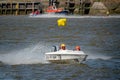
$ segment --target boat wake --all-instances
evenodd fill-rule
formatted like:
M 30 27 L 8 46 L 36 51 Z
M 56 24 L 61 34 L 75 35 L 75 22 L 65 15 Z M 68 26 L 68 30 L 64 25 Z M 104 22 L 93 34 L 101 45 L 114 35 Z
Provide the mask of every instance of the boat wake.
M 64 18 L 62 17 L 67 18 L 120 18 L 120 15 L 116 15 L 104 16 L 85 16 L 75 15 L 71 15 L 57 14 L 42 14 L 38 15 L 29 16 L 31 15 L 28 16 L 31 18 Z
M 97 59 L 108 60 L 112 57 L 108 56 L 107 56 L 100 54 L 102 55 L 98 54 L 100 55 L 96 54 L 90 54 L 87 59 Z
M 66 15 L 60 14 L 42 14 L 38 15 L 28 16 L 31 18 L 55 18 L 66 17 Z
M 31 46 L 20 50 L 15 51 L 17 50 L 14 50 L 8 53 L 2 54 L 0 54 L 0 61 L 4 63 L 5 64 L 15 65 L 24 64 L 38 64 L 39 63 L 44 64 L 48 63 L 45 59 L 45 54 L 46 52 L 50 52 L 52 49 L 51 48 L 51 44 L 48 44 L 38 43 L 36 44 Z M 110 59 L 110 57 L 102 55 L 95 54 L 97 55 L 93 54 L 85 53 L 88 55 L 87 60 L 92 60 L 101 59 L 106 60 Z
M 15 50 L 11 52 L 3 54 L 0 54 L 0 61 L 6 64 L 12 65 L 27 64 L 35 64 L 39 63 L 44 64 L 48 62 L 44 59 L 45 48 L 47 47 L 41 45 L 37 44 L 38 45 L 35 45 L 31 47 L 26 48 L 16 51 Z

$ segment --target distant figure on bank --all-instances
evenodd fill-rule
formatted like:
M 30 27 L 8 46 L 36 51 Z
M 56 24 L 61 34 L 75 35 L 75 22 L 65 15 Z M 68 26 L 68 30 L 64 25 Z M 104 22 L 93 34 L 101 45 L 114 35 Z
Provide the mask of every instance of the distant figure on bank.
M 52 6 L 54 1 L 55 0 L 49 0 L 49 6 Z

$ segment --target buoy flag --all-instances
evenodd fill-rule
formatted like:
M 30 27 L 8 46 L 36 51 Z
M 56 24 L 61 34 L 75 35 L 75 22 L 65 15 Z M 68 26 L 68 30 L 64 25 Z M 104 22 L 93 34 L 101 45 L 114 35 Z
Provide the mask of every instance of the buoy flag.
M 67 22 L 66 18 L 62 18 L 57 20 L 58 26 L 66 26 L 66 20 Z

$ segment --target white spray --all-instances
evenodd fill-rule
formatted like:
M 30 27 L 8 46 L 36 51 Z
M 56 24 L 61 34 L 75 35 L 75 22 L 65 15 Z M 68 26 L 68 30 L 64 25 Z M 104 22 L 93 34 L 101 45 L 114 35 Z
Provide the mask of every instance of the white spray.
M 42 63 L 46 63 L 45 56 L 44 58 L 45 48 L 48 48 L 42 45 L 38 44 L 36 45 L 35 45 L 31 47 L 25 48 L 17 51 L 15 50 L 11 52 L 4 54 L 0 54 L 0 61 L 2 61 L 4 63 L 12 65 L 21 64 L 31 64 Z

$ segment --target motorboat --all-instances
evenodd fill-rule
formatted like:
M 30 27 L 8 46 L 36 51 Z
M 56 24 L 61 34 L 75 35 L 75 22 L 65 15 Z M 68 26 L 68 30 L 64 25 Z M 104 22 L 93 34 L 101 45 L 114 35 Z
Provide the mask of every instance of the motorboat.
M 86 59 L 88 55 L 86 55 L 83 51 L 71 50 L 56 50 L 56 47 L 55 50 L 52 52 L 45 53 L 45 59 L 50 62 L 53 63 L 62 63 L 60 64 L 64 63 L 62 64 L 67 63 L 81 63 L 86 60 Z
M 50 6 L 43 12 L 45 13 L 40 13 L 39 9 L 38 11 L 37 9 L 36 11 L 29 14 L 29 16 L 39 16 L 44 14 L 48 14 L 47 15 L 49 14 L 54 15 L 63 15 L 61 16 L 66 15 L 68 15 L 68 11 L 66 10 L 61 9 L 63 8 L 56 8 L 56 6 Z
M 66 10 L 61 9 L 63 8 L 57 8 L 54 6 L 50 6 L 46 9 L 45 13 L 50 14 L 62 14 L 67 15 L 68 13 L 68 11 Z
M 45 53 L 45 56 L 46 60 L 52 63 L 80 63 L 86 60 L 87 56 L 83 51 L 79 51 L 67 50 L 58 50 L 60 51 L 53 52 Z

